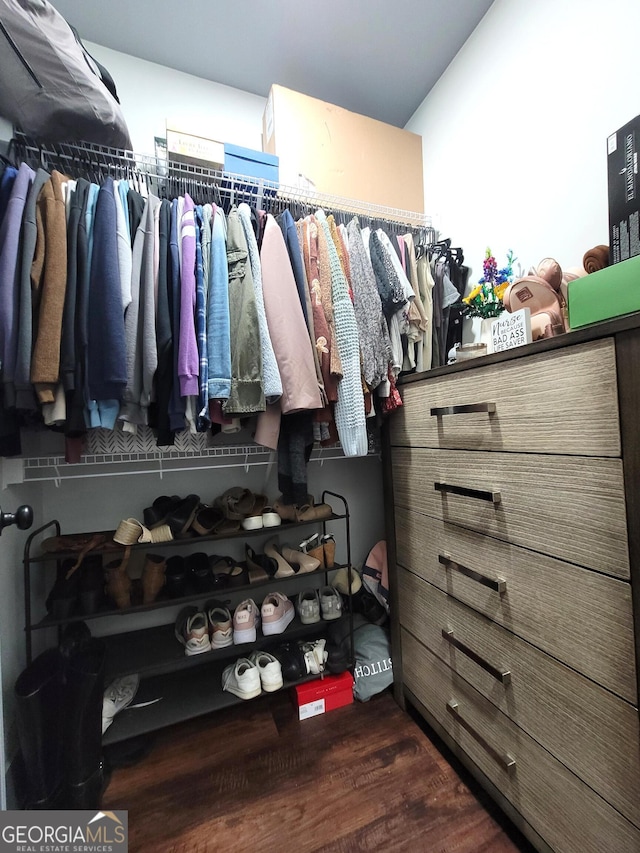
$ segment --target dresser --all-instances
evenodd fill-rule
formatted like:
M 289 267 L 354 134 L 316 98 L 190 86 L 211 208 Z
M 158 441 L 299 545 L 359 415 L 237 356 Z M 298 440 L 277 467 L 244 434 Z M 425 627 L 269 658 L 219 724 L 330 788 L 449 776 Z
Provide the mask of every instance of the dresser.
M 632 316 L 503 353 L 404 378 L 399 384 L 404 406 L 389 419 L 384 436 L 385 486 L 387 504 L 395 696 L 402 706 L 409 702 L 462 761 L 539 850 L 557 853 L 640 853 L 640 743 L 637 671 L 640 601 L 640 320 Z

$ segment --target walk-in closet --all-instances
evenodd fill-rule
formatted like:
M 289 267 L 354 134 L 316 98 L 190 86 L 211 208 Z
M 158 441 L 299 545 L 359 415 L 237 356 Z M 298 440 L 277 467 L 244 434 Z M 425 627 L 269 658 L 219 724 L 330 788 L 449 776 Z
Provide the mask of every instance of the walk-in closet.
M 5 849 L 94 849 L 195 852 L 249 846 L 288 853 L 429 850 L 451 853 L 640 853 L 638 671 L 640 657 L 639 394 L 640 324 L 636 135 L 640 136 L 634 55 L 625 43 L 640 23 L 637 4 L 501 0 L 403 0 L 394 7 L 332 1 L 313 10 L 290 1 L 202 6 L 190 0 L 115 0 L 103 8 L 73 0 L 0 0 L 0 801 Z

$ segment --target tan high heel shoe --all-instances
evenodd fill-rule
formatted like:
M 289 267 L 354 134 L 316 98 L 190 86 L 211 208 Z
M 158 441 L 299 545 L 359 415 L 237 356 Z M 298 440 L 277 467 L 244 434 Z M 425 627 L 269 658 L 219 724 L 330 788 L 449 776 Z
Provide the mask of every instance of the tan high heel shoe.
M 290 577 L 296 574 L 296 572 L 292 565 L 287 561 L 286 557 L 277 550 L 277 542 L 272 540 L 265 544 L 263 550 L 267 556 L 276 561 L 278 567 L 274 577 L 277 578 L 281 578 Z
M 291 564 L 298 567 L 298 574 L 307 573 L 314 571 L 321 565 L 320 561 L 309 553 L 304 553 L 285 546 L 282 549 L 282 556 Z
M 141 582 L 143 593 L 143 604 L 150 604 L 154 602 L 165 583 L 165 577 L 166 561 L 164 557 L 147 553 L 141 578 Z
M 130 556 L 131 551 L 131 547 L 126 547 L 123 559 L 119 562 L 116 561 L 108 564 L 105 568 L 107 582 L 106 585 L 106 593 L 114 602 L 119 609 L 126 609 L 131 607 L 131 580 L 126 571 Z

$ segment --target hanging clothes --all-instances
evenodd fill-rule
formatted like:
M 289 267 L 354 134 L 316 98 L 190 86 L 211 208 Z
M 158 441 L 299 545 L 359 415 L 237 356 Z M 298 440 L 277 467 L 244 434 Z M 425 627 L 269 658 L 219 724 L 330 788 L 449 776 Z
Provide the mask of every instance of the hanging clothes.
M 99 190 L 94 219 L 94 238 L 91 269 L 91 277 L 88 312 L 89 357 L 89 388 L 90 398 L 97 401 L 109 401 L 113 409 L 113 424 L 118 413 L 119 403 L 127 383 L 127 367 L 122 289 L 118 261 L 117 217 L 113 179 L 107 178 Z
M 173 346 L 173 381 L 169 409 L 169 429 L 174 432 L 185 428 L 185 402 L 180 393 L 180 381 L 178 355 L 179 351 L 181 298 L 180 285 L 180 215 L 178 199 L 173 199 L 171 205 L 169 254 L 168 271 L 169 282 L 168 286 L 170 296 L 169 301 Z
M 391 344 L 386 320 L 384 316 L 372 266 L 364 246 L 358 219 L 354 217 L 347 227 L 355 313 L 363 365 L 363 374 L 368 386 L 372 389 L 376 389 L 387 376 L 389 362 L 391 358 Z
M 20 303 L 20 268 L 19 264 L 21 223 L 30 188 L 35 177 L 35 172 L 23 162 L 14 181 L 4 216 L 0 225 L 0 363 L 1 367 L 4 399 L 4 408 L 15 408 L 15 371 L 18 353 L 18 338 Z
M 127 431 L 135 432 L 137 425 L 148 424 L 148 411 L 152 394 L 152 385 L 158 362 L 155 321 L 154 278 L 154 223 L 155 209 L 162 203 L 155 195 L 149 195 L 134 241 L 132 260 L 132 300 L 125 317 L 125 330 L 127 357 L 127 382 L 123 395 L 119 418 L 127 425 Z
M 229 314 L 231 349 L 231 389 L 229 397 L 223 407 L 224 413 L 238 415 L 263 411 L 266 406 L 262 373 L 262 353 L 259 325 L 251 267 L 248 261 L 248 248 L 243 227 L 237 209 L 234 205 L 227 218 L 227 258 L 229 273 Z
M 158 270 L 158 282 L 156 328 L 156 338 L 158 363 L 155 380 L 156 397 L 150 417 L 150 423 L 155 427 L 158 446 L 172 446 L 176 436 L 170 425 L 169 413 L 173 384 L 173 363 L 174 359 L 171 314 L 171 290 L 169 278 L 169 249 L 171 226 L 171 203 L 165 199 L 161 203 L 159 211 Z
M 260 257 L 257 243 L 251 220 L 251 208 L 245 203 L 238 205 L 238 212 L 246 240 L 252 277 L 259 329 L 265 396 L 267 404 L 275 403 L 282 396 L 282 382 L 269 332 L 265 311 Z
M 225 216 L 221 209 L 213 205 L 212 210 L 212 234 L 207 314 L 208 378 L 208 400 L 227 400 L 231 391 L 231 358 L 229 296 L 229 278 L 227 258 L 227 229 Z
M 269 214 L 266 219 L 261 252 L 262 277 L 265 308 L 270 337 L 273 345 L 283 386 L 281 409 L 283 413 L 319 409 L 322 405 L 316 379 L 310 340 L 287 250 L 282 233 L 273 216 Z
M 59 380 L 61 332 L 66 286 L 66 216 L 62 185 L 65 177 L 55 170 L 50 180 L 43 185 L 36 206 L 37 237 L 32 268 L 32 274 L 38 296 L 38 324 L 31 365 L 31 380 L 41 403 L 53 402 L 55 387 Z
M 368 453 L 368 441 L 365 420 L 364 401 L 360 379 L 360 352 L 355 314 L 348 290 L 347 284 L 324 212 L 320 210 L 315 213 L 327 240 L 332 283 L 332 296 L 336 327 L 336 337 L 343 373 L 338 390 L 338 400 L 335 406 L 335 420 L 343 451 L 346 456 L 362 456 Z

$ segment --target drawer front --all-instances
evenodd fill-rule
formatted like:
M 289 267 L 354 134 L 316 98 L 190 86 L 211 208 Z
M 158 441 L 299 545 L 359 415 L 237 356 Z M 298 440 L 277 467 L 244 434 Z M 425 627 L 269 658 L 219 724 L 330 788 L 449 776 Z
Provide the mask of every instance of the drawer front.
M 407 384 L 401 388 L 404 407 L 394 415 L 391 427 L 391 444 L 445 448 L 504 450 L 522 452 L 608 456 L 620 456 L 615 350 L 613 339 L 605 340 L 523 358 L 492 366 L 476 367 L 457 373 Z M 466 411 L 469 406 L 479 407 L 481 411 Z
M 395 513 L 396 551 L 398 563 L 602 685 L 633 703 L 637 702 L 632 601 L 630 583 L 506 543 L 402 508 Z
M 635 824 L 640 827 L 640 733 L 637 709 L 534 647 L 410 572 L 399 569 L 399 609 L 402 626 L 447 664 L 537 741 Z
M 403 678 L 406 686 L 555 852 L 562 853 L 640 853 L 640 831 L 596 793 L 489 702 L 413 637 L 402 630 Z
M 625 579 L 629 579 L 629 571 L 622 464 L 620 459 L 440 450 L 417 448 L 392 448 L 395 506 L 400 509 L 409 509 Z

